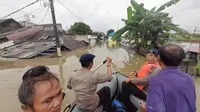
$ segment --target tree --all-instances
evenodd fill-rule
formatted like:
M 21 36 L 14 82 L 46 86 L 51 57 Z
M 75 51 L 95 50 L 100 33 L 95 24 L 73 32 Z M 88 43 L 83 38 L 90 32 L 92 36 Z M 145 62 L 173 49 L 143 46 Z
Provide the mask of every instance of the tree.
M 157 43 L 161 43 L 161 44 L 165 42 L 165 38 L 168 38 L 169 36 L 169 31 L 174 31 L 180 34 L 189 34 L 188 32 L 178 27 L 178 25 L 172 23 L 172 17 L 169 17 L 169 14 L 162 11 L 165 9 L 165 8 L 177 3 L 180 0 L 172 0 L 166 3 L 160 7 L 156 10 L 156 7 L 155 7 L 150 10 L 144 8 L 144 4 L 138 4 L 136 1 L 132 0 L 131 1 L 131 5 L 133 9 L 134 10 L 131 10 L 129 6 L 128 9 L 128 20 L 124 19 L 121 20 L 125 22 L 125 26 L 117 31 L 115 34 L 115 39 L 118 40 L 123 36 L 123 37 L 128 39 L 131 40 L 135 40 L 135 43 L 138 48 L 146 48 L 149 40 L 151 42 L 151 46 L 155 46 Z M 132 17 L 131 19 L 130 15 L 130 13 Z M 133 12 L 131 13 L 129 12 L 131 11 Z
M 75 34 L 80 35 L 92 34 L 92 29 L 91 31 L 90 26 L 82 22 L 75 22 L 77 23 L 73 23 L 75 24 L 71 26 L 68 32 L 73 35 L 77 35 Z

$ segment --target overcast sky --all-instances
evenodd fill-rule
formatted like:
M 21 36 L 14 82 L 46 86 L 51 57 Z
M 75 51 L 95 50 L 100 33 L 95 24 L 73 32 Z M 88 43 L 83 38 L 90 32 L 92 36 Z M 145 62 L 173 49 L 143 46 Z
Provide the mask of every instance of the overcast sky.
M 58 23 L 62 23 L 64 29 L 69 28 L 73 23 L 78 21 L 82 21 L 90 25 L 93 31 L 102 31 L 106 32 L 109 29 L 113 29 L 117 30 L 118 28 L 123 27 L 124 23 L 121 20 L 121 18 L 127 18 L 127 14 L 126 10 L 127 8 L 130 4 L 130 0 L 60 0 L 65 6 L 71 10 L 74 14 L 78 16 L 78 18 L 76 17 L 62 6 L 57 0 L 53 0 L 55 1 L 56 15 L 57 21 Z M 179 25 L 190 32 L 193 32 L 195 27 L 199 27 L 198 28 L 200 34 L 200 0 L 180 0 L 180 2 L 175 5 L 172 6 L 166 10 L 165 11 L 170 13 L 170 14 L 173 18 L 174 23 Z M 24 15 L 24 14 L 32 12 L 32 14 L 36 16 L 36 18 L 31 18 L 31 22 L 38 23 L 49 23 L 53 21 L 50 18 L 50 10 L 47 14 L 44 20 L 43 19 L 46 12 L 47 8 L 43 9 L 44 7 L 43 2 L 38 2 L 38 3 L 27 8 L 11 16 L 9 16 L 19 21 L 25 20 Z M 0 17 L 2 17 L 36 0 L 1 0 L 0 5 Z M 146 8 L 150 9 L 154 7 L 155 6 L 160 6 L 169 0 L 135 0 L 140 3 L 144 3 Z M 44 1 L 46 0 L 42 0 L 40 1 Z M 48 2 L 48 0 L 45 1 Z

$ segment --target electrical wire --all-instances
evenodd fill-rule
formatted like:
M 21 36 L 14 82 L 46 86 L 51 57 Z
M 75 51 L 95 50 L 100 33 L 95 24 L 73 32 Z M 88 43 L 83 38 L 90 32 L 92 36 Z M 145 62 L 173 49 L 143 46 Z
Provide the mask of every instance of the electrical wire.
M 0 19 L 1 20 L 2 20 L 20 11 L 38 2 L 40 0 L 36 0 L 36 1 L 29 4 L 11 13 L 7 15 Z
M 61 5 L 73 15 L 80 21 L 82 21 L 79 17 L 68 8 L 59 0 L 57 0 Z
M 42 23 L 42 21 L 43 23 L 49 11 L 49 7 L 48 7 L 44 16 L 40 22 L 38 24 Z
M 34 15 L 36 16 L 46 8 L 43 8 Z
M 52 16 L 50 10 L 49 12 L 48 15 L 49 13 L 50 23 L 52 23 Z
M 8 8 L 16 9 L 16 7 L 14 7 L 8 4 L 0 4 L 0 5 L 4 6 Z M 22 10 L 18 11 L 25 14 L 26 12 Z
M 24 18 L 25 15 L 27 14 L 28 15 L 29 14 L 29 15 L 33 15 L 35 16 L 38 15 L 38 13 L 40 13 L 44 9 L 46 8 L 41 7 L 31 12 L 27 13 L 24 14 L 23 16 L 16 17 L 15 19 L 20 19 L 20 18 Z M 32 14 L 35 13 L 35 11 L 38 11 L 36 14 Z M 39 10 L 39 11 L 38 10 Z

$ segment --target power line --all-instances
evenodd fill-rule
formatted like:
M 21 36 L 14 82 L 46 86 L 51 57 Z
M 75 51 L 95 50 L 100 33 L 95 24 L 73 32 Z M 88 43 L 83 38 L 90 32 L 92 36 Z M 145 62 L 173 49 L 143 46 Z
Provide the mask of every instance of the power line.
M 1 20 L 2 20 L 20 11 L 38 2 L 40 0 L 36 0 L 36 1 L 29 4 L 11 13 L 7 15 L 0 19 Z
M 46 8 L 42 8 L 42 9 L 38 11 L 35 15 L 36 16 Z
M 0 4 L 0 5 L 4 6 L 8 8 L 16 9 L 16 7 L 14 7 L 8 4 Z M 20 10 L 20 12 L 25 13 L 27 12 Z
M 56 0 L 66 9 L 73 15 L 80 21 L 82 20 L 68 8 L 59 0 Z
M 45 8 L 41 7 L 31 12 L 24 14 L 23 16 L 16 17 L 15 19 L 23 18 L 25 15 L 32 15 L 35 16 Z M 35 11 L 38 11 L 36 14 L 33 14 Z M 39 10 L 39 11 L 38 10 Z
M 37 11 L 39 11 L 43 9 L 43 7 L 41 7 L 31 12 L 30 12 L 26 14 L 31 14 Z
M 50 12 L 49 13 L 50 23 L 52 23 L 52 16 Z
M 42 23 L 45 19 L 48 13 L 49 9 L 49 7 L 48 7 L 44 16 L 40 22 L 38 24 Z

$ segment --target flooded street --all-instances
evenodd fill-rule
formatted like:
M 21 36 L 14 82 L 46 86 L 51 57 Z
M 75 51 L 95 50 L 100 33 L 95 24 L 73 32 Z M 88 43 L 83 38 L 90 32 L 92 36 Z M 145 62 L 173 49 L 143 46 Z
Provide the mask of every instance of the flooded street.
M 0 112 L 19 112 L 21 111 L 20 106 L 18 99 L 17 94 L 18 89 L 21 82 L 21 78 L 22 76 L 25 72 L 27 70 L 33 66 L 40 65 L 45 65 L 49 67 L 51 71 L 56 73 L 60 79 L 64 90 L 67 90 L 66 85 L 67 85 L 67 81 L 69 74 L 75 70 L 80 68 L 79 57 L 83 54 L 88 52 L 96 55 L 96 57 L 94 61 L 94 67 L 99 65 L 100 64 L 105 60 L 107 56 L 111 57 L 113 61 L 112 68 L 113 66 L 113 71 L 118 71 L 124 74 L 128 75 L 128 73 L 139 69 L 145 61 L 145 58 L 141 56 L 136 54 L 135 55 L 133 51 L 128 51 L 118 46 L 113 48 L 109 48 L 106 44 L 102 44 L 98 45 L 91 45 L 87 48 L 84 48 L 69 52 L 64 52 L 62 57 L 61 58 L 39 57 L 31 59 L 22 60 L 18 60 L 0 61 L 0 94 L 1 92 L 0 99 Z M 67 104 L 71 103 L 73 101 L 73 97 L 72 92 L 68 93 L 65 98 L 63 103 L 63 107 Z M 200 79 L 196 78 L 195 77 L 197 95 L 200 94 Z M 103 66 L 96 71 L 97 72 L 106 73 L 106 66 Z M 197 97 L 198 106 L 200 106 L 200 97 Z M 196 111 L 200 112 L 200 110 Z

